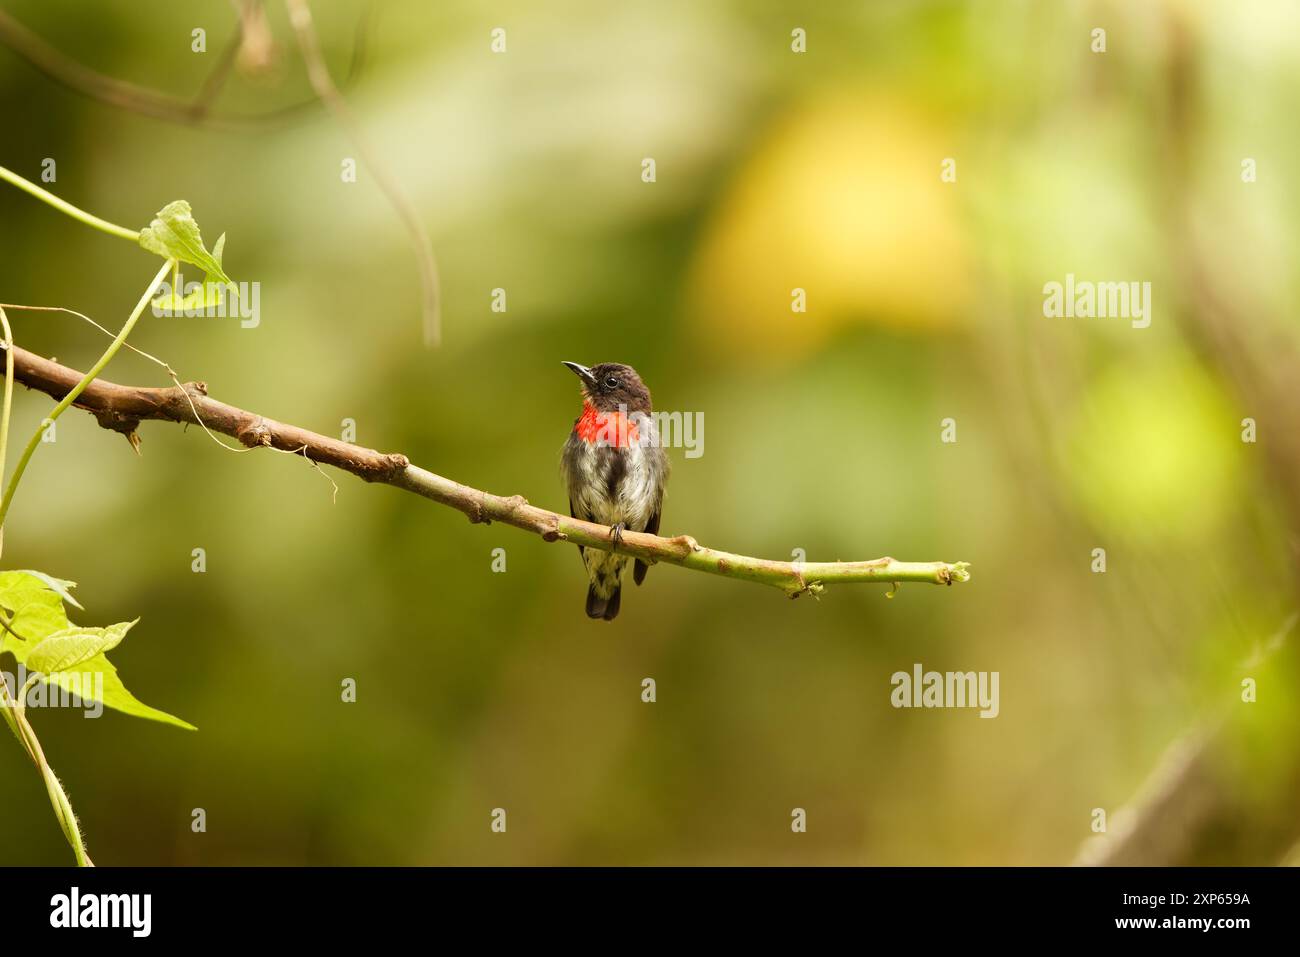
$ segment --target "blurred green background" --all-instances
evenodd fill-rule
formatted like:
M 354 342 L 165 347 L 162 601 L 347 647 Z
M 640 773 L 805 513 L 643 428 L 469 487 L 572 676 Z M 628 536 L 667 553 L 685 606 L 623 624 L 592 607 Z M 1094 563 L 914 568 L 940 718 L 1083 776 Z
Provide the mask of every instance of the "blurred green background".
M 357 184 L 341 183 L 340 162 L 358 151 L 318 105 L 248 129 L 161 122 L 75 94 L 0 47 L 0 163 L 33 180 L 53 157 L 60 197 L 135 229 L 167 201 L 185 198 L 234 279 L 261 283 L 261 322 L 145 317 L 131 340 L 226 401 L 334 436 L 353 418 L 358 440 L 465 483 L 563 511 L 557 456 L 580 401 L 561 360 L 629 362 L 641 371 L 661 408 L 704 413 L 705 455 L 675 460 L 662 527 L 732 551 L 774 558 L 969 560 L 974 579 L 960 588 L 836 586 L 819 603 L 665 566 L 627 593 L 612 626 L 583 617 L 584 575 L 574 551 L 340 474 L 337 503 L 323 477 L 288 456 L 223 452 L 198 430 L 146 422 L 142 457 L 84 413 L 68 414 L 36 456 L 5 529 L 4 564 L 77 580 L 86 625 L 143 618 L 113 658 L 135 694 L 198 725 L 196 734 L 116 715 L 31 714 L 99 864 L 1048 864 L 1069 862 L 1092 837 L 1093 808 L 1115 813 L 1151 788 L 1169 744 L 1198 728 L 1228 728 L 1205 771 L 1215 810 L 1176 819 L 1174 848 L 1139 853 L 1138 862 L 1278 863 L 1300 837 L 1300 670 L 1287 635 L 1297 606 L 1300 411 L 1296 404 L 1300 8 L 1285 2 L 478 3 L 314 3 L 325 55 L 377 154 L 408 193 L 431 235 L 443 282 L 443 345 L 423 347 L 414 256 L 396 215 L 363 165 Z M 6 0 L 3 11 L 84 67 L 185 98 L 199 91 L 238 24 L 228 2 Z M 0 188 L 0 302 L 68 306 L 117 329 L 157 268 L 155 258 Z M 268 3 L 269 57 L 243 56 L 214 113 L 262 113 L 313 98 L 282 6 Z M 42 785 L 16 741 L 2 747 L 7 865 L 71 862 Z M 891 708 L 891 673 L 925 668 L 1001 672 L 1001 716 Z M 1088 279 L 1153 283 L 1153 323 L 1042 317 L 1044 283 Z M 19 345 L 85 369 L 107 340 L 64 314 L 10 313 Z M 116 382 L 168 385 L 156 366 L 124 351 L 105 374 Z M 53 401 L 18 389 L 13 434 L 26 437 Z M 506 836 L 488 829 L 494 807 L 510 814 Z M 791 808 L 808 810 L 808 833 L 791 833 Z M 1259 701 L 1240 702 L 1241 678 L 1258 680 Z M 792 288 L 807 289 L 808 312 L 790 312 Z M 507 53 L 490 52 L 492 28 L 506 28 Z M 357 703 L 340 702 L 342 679 L 357 679 Z M 190 51 L 193 28 L 207 29 L 207 54 Z M 1258 422 L 1259 442 L 1240 441 L 1244 417 Z M 657 703 L 640 701 L 645 676 L 658 681 Z M 807 53 L 791 52 L 792 29 L 807 30 Z M 656 159 L 657 182 L 641 182 L 642 158 Z M 1258 181 L 1242 182 L 1242 159 L 1257 160 Z M 492 289 L 506 289 L 508 311 L 491 311 Z

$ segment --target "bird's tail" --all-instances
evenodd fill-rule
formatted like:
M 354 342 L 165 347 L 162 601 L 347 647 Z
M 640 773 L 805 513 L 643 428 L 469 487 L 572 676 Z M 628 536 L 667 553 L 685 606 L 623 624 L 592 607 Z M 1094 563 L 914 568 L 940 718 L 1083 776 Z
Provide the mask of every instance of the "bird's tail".
M 591 618 L 596 619 L 613 620 L 617 615 L 620 607 L 621 591 L 621 586 L 616 586 L 609 597 L 601 597 L 596 594 L 595 588 L 592 584 L 588 590 L 586 602 L 586 614 Z

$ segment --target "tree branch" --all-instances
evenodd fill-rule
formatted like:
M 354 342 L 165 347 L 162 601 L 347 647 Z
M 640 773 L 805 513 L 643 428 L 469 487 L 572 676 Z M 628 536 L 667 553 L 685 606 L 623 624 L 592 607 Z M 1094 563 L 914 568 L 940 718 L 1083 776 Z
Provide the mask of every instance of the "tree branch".
M 669 538 L 627 530 L 615 546 L 609 528 L 533 506 L 520 496 L 503 497 L 469 487 L 410 464 L 406 456 L 362 447 L 273 420 L 210 398 L 202 381 L 166 388 L 124 386 L 96 378 L 81 394 L 73 405 L 93 414 L 102 427 L 122 433 L 137 444 L 136 427 L 145 419 L 197 424 L 234 438 L 247 447 L 267 447 L 303 455 L 314 462 L 333 466 L 370 482 L 389 484 L 459 510 L 474 523 L 495 521 L 538 534 L 546 541 L 562 541 L 776 587 L 792 598 L 806 593 L 817 596 L 827 584 L 857 582 L 950 584 L 969 580 L 967 562 L 900 562 L 890 558 L 853 562 L 786 562 L 765 560 L 702 547 L 688 534 Z M 82 379 L 82 373 L 14 346 L 14 380 L 60 400 Z
M 319 101 L 317 97 L 260 113 L 219 113 L 212 108 L 212 101 L 223 82 L 221 61 L 194 99 L 189 100 L 100 73 L 63 54 L 4 10 L 0 10 L 0 44 L 8 48 L 50 79 L 75 92 L 106 104 L 158 120 L 219 131 L 258 131 L 271 128 L 318 108 Z M 359 74 L 364 60 L 364 44 L 371 10 L 368 3 L 356 28 L 356 40 L 351 67 L 343 85 L 349 87 Z M 231 43 L 237 45 L 244 37 L 244 19 L 240 17 Z M 227 53 L 238 53 L 237 47 Z

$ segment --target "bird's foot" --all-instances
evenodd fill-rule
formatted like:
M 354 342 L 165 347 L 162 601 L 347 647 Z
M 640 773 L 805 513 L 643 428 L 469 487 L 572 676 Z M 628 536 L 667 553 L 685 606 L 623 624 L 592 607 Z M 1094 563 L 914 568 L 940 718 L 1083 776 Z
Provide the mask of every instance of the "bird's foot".
M 616 548 L 622 544 L 622 536 L 627 527 L 625 523 L 620 522 L 614 525 L 610 526 L 610 536 L 613 544 Z

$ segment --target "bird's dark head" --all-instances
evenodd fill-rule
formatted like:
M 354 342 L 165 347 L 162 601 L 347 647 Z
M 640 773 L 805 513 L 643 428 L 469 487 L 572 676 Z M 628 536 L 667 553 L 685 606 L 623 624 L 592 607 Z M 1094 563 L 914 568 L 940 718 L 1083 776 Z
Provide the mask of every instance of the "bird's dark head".
M 639 412 L 649 414 L 652 410 L 650 393 L 635 370 L 629 366 L 617 363 L 603 363 L 589 367 L 570 362 L 562 363 L 581 379 L 584 400 L 602 412 L 618 411 L 621 405 L 627 412 Z

